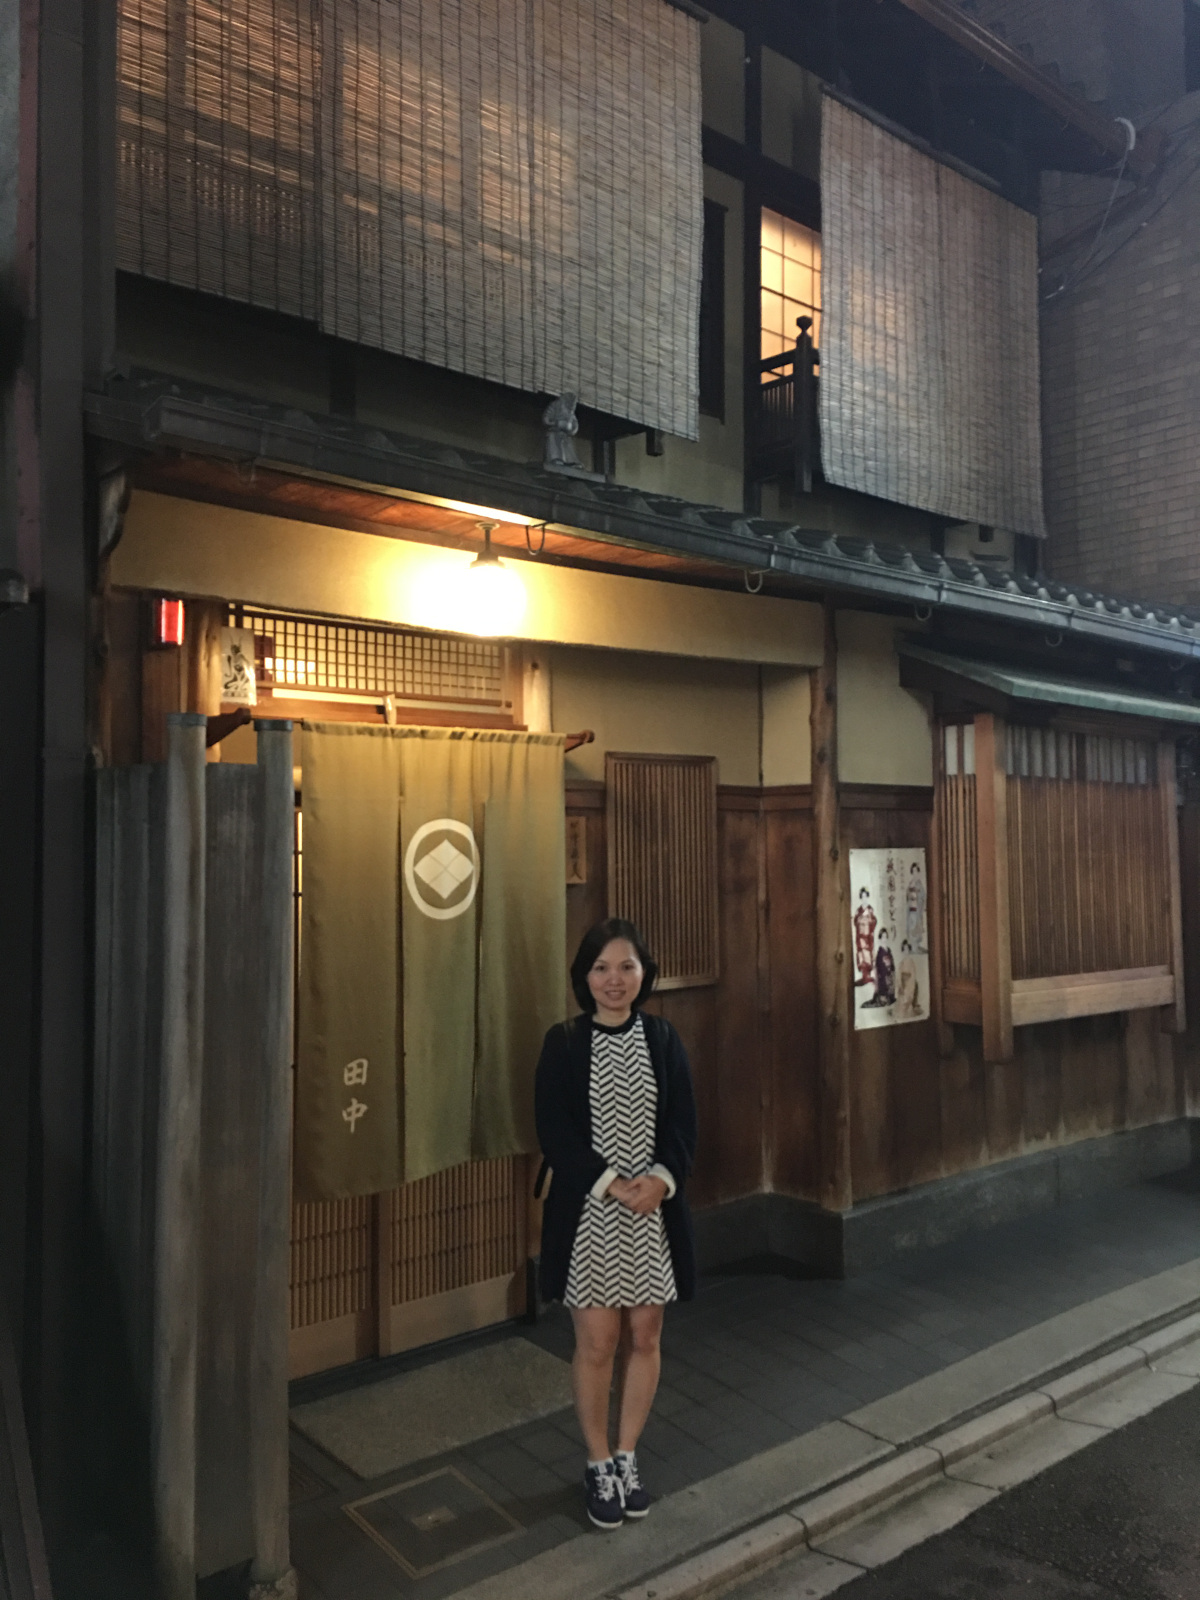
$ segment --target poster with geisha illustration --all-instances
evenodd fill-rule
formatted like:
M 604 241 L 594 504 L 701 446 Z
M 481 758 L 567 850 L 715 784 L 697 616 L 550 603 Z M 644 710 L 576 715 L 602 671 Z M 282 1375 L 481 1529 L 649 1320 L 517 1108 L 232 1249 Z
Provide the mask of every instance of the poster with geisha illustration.
M 850 850 L 851 918 L 854 1026 L 858 1030 L 926 1020 L 929 1015 L 928 880 L 924 848 L 874 848 Z

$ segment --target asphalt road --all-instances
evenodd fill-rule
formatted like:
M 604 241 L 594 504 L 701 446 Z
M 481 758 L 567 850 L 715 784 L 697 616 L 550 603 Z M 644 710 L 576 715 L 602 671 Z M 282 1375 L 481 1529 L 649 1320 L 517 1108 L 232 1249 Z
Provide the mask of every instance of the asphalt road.
M 1200 1600 L 1200 1387 L 1158 1408 L 996 1499 L 950 1531 L 914 1548 L 899 1559 L 836 1590 L 839 1600 L 1083 1600 Z M 796 1600 L 803 1600 L 804 1587 L 795 1588 Z

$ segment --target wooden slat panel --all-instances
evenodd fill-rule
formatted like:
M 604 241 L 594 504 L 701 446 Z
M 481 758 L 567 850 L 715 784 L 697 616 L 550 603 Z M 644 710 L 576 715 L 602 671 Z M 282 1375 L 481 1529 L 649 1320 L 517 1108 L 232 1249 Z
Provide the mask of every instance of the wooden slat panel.
M 975 718 L 976 784 L 976 820 L 978 857 L 980 974 L 985 1061 L 1008 1061 L 1012 1058 L 1011 960 L 1007 780 L 1005 770 L 1005 724 L 989 713 Z
M 293 1209 L 292 1264 L 290 1286 L 292 1330 L 368 1311 L 372 1293 L 372 1200 L 368 1196 L 334 1201 L 298 1204 Z
M 526 1210 L 523 1156 L 468 1163 L 400 1187 L 394 1194 L 391 1210 L 390 1282 L 388 1304 L 402 1305 L 517 1272 L 525 1264 Z
M 1155 784 L 1153 767 L 1147 774 L 1151 781 L 1129 781 L 1139 770 L 1145 773 L 1144 745 L 1086 736 L 1085 768 L 1101 776 L 1062 778 L 1017 774 L 1008 777 L 1007 843 L 1011 886 L 1010 918 L 1013 979 L 1040 978 L 1065 973 L 1106 972 L 1172 964 L 1171 884 L 1179 879 L 1169 857 L 1174 818 L 1173 769 L 1169 788 Z
M 953 772 L 943 758 L 935 795 L 936 875 L 943 979 L 978 980 L 980 971 L 977 844 L 975 814 L 975 776 L 964 772 L 964 730 L 958 725 L 943 729 L 943 738 L 954 742 Z
M 629 918 L 640 928 L 659 962 L 661 988 L 715 983 L 719 973 L 717 884 L 716 763 L 713 758 L 608 754 L 606 761 L 609 914 Z
M 1171 1013 L 1164 1021 L 1172 1032 L 1183 1033 L 1186 1027 L 1182 893 L 1180 865 L 1180 834 L 1177 808 L 1176 751 L 1173 742 L 1162 741 L 1158 747 L 1157 762 L 1164 863 L 1167 879 L 1166 909 L 1169 918 L 1170 960 L 1174 978 L 1174 990 L 1171 1000 Z

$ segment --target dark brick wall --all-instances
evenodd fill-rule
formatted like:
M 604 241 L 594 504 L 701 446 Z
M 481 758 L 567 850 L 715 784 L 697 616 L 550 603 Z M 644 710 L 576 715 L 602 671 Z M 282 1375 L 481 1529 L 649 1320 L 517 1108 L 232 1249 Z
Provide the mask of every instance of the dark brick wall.
M 1159 124 L 1169 138 L 1167 168 L 1147 198 L 1125 215 L 1118 210 L 1091 262 L 1078 271 L 1091 240 L 1072 256 L 1047 256 L 1043 265 L 1044 292 L 1051 292 L 1067 271 L 1067 291 L 1045 301 L 1042 313 L 1043 410 L 1048 569 L 1061 578 L 1124 595 L 1178 603 L 1200 603 L 1200 271 L 1200 93 L 1182 99 Z M 1044 235 L 1103 213 L 1112 179 L 1050 174 L 1044 184 Z

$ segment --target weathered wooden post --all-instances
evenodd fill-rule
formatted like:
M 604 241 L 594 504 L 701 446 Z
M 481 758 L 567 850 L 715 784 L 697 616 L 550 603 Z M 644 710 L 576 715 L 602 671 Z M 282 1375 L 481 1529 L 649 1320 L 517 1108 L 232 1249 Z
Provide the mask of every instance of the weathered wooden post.
M 847 1210 L 852 1200 L 850 1157 L 850 994 L 847 962 L 848 918 L 840 833 L 840 806 L 838 789 L 837 648 L 834 606 L 827 600 L 824 612 L 824 648 L 822 665 L 813 674 L 811 709 L 814 840 L 816 892 L 816 929 L 818 1072 L 817 1103 L 819 1202 L 826 1210 Z
M 262 1082 L 257 1243 L 258 1263 L 251 1362 L 250 1477 L 254 1555 L 251 1568 L 252 1594 L 260 1600 L 288 1600 L 298 1592 L 289 1554 L 288 1413 L 288 1293 L 289 1289 L 291 1082 L 293 999 L 293 930 L 294 800 L 292 722 L 264 720 L 257 722 L 258 761 L 262 774 Z
M 195 1600 L 196 1381 L 198 1305 L 197 1244 L 205 983 L 205 847 L 206 843 L 205 716 L 194 713 L 168 714 L 164 871 L 162 1021 L 155 1196 L 154 1270 L 150 1440 L 159 1600 Z

